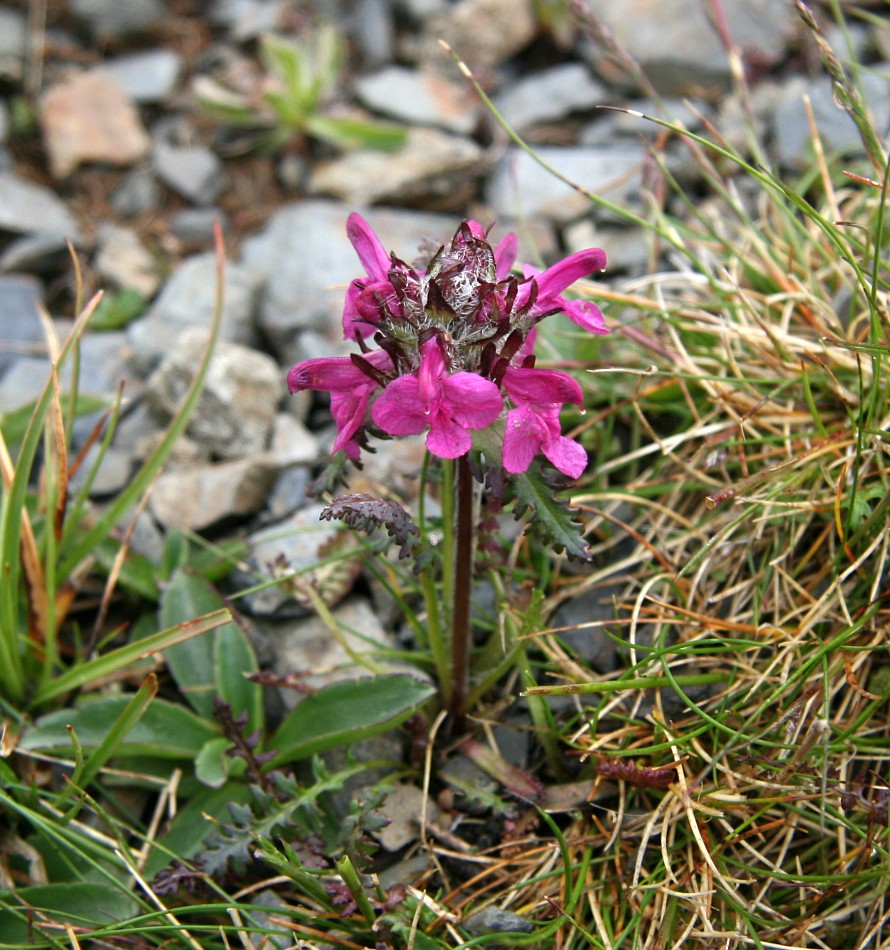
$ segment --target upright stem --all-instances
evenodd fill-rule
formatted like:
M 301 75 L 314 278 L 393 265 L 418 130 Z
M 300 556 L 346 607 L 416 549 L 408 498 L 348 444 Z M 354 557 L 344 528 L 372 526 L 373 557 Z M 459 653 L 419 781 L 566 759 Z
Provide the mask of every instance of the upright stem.
M 455 492 L 456 496 L 452 620 L 452 658 L 451 689 L 448 706 L 452 719 L 452 729 L 459 730 L 463 725 L 466 715 L 466 701 L 468 685 L 470 645 L 471 639 L 470 616 L 474 555 L 474 504 L 473 481 L 468 459 L 465 455 L 456 460 Z

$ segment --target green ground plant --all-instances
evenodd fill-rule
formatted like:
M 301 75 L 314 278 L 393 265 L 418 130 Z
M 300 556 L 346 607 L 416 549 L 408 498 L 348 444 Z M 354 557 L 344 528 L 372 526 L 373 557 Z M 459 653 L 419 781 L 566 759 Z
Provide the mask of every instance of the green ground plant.
M 256 133 L 263 147 L 276 149 L 295 144 L 306 138 L 317 140 L 337 149 L 369 148 L 391 150 L 403 145 L 407 135 L 402 127 L 376 121 L 333 107 L 332 100 L 343 70 L 344 42 L 336 27 L 330 23 L 321 23 L 309 37 L 292 39 L 268 33 L 260 39 L 260 54 L 266 72 L 256 89 L 249 92 L 237 92 L 206 76 L 199 77 L 193 89 L 200 105 L 222 125 Z
M 3 563 L 20 578 L 15 609 L 3 602 L 4 648 L 17 666 L 3 668 L 7 730 L 0 762 L 0 808 L 15 830 L 4 841 L 12 880 L 2 881 L 0 946 L 167 945 L 223 949 L 251 938 L 307 948 L 533 946 L 558 948 L 783 947 L 863 950 L 890 946 L 888 816 L 890 751 L 887 576 L 890 465 L 887 446 L 889 329 L 886 206 L 890 164 L 856 87 L 857 65 L 828 46 L 809 9 L 800 4 L 843 105 L 861 133 L 863 150 L 855 156 L 825 155 L 814 123 L 812 168 L 791 179 L 770 166 L 754 133 L 741 151 L 710 128 L 700 136 L 663 117 L 638 117 L 658 133 L 651 153 L 663 176 L 644 213 L 608 208 L 647 228 L 655 267 L 644 279 L 589 287 L 616 330 L 593 352 L 573 329 L 557 328 L 539 344 L 582 370 L 587 412 L 573 423 L 594 460 L 574 493 L 595 562 L 580 571 L 521 535 L 492 575 L 512 650 L 502 666 L 488 655 L 473 658 L 493 673 L 468 690 L 468 720 L 479 735 L 464 751 L 498 778 L 495 787 L 473 789 L 474 807 L 486 807 L 488 842 L 444 834 L 423 816 L 418 847 L 429 867 L 402 890 L 380 886 L 367 862 L 375 825 L 369 810 L 359 806 L 337 833 L 325 796 L 345 783 L 355 765 L 332 771 L 316 761 L 302 783 L 266 756 L 282 737 L 251 738 L 260 716 L 253 688 L 240 684 L 241 706 L 213 669 L 212 645 L 194 682 L 178 681 L 180 714 L 210 722 L 213 691 L 229 700 L 228 725 L 212 727 L 241 753 L 232 757 L 218 740 L 201 767 L 221 795 L 243 792 L 208 848 L 221 871 L 214 875 L 157 835 L 179 776 L 117 768 L 128 724 L 155 706 L 151 680 L 131 696 L 112 728 L 83 759 L 66 752 L 80 788 L 39 781 L 38 766 L 59 759 L 16 740 L 23 709 L 45 711 L 80 683 L 20 633 L 30 596 L 18 558 L 22 538 L 43 536 L 21 454 L 4 466 Z M 571 648 L 567 630 L 552 626 L 559 606 L 581 595 L 600 597 L 608 613 L 570 632 L 607 632 L 622 661 L 603 675 Z M 492 730 L 522 692 L 537 746 L 529 772 L 512 773 L 498 754 Z M 423 624 L 417 578 L 384 560 L 365 557 L 413 622 Z M 463 792 L 439 774 L 435 721 L 421 760 L 387 774 L 448 794 Z M 488 904 L 523 915 L 532 933 L 475 936 L 467 921 Z M 678 142 L 694 161 L 709 195 L 695 200 L 671 176 L 664 150 Z M 134 829 L 113 806 L 128 783 L 154 802 L 155 819 Z M 207 587 L 181 566 L 174 584 L 195 593 L 185 613 L 197 610 Z M 167 874 L 151 883 L 140 862 L 163 852 Z M 321 840 L 337 860 L 318 868 L 304 846 Z M 34 883 L 41 861 L 67 893 Z M 48 395 L 40 426 L 52 411 L 64 418 L 66 404 Z M 200 802 L 201 779 L 194 773 L 183 797 Z M 47 685 L 29 694 L 25 668 Z M 20 437 L 34 457 L 39 433 Z M 559 806 L 556 792 L 572 788 L 576 797 Z

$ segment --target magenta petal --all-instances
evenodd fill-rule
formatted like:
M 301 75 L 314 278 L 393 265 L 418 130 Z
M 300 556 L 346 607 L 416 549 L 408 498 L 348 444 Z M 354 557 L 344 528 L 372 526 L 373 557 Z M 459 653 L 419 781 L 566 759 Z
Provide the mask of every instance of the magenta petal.
M 500 241 L 494 251 L 497 278 L 500 280 L 508 276 L 516 260 L 518 252 L 518 241 L 515 233 L 510 232 Z
M 348 237 L 356 251 L 368 275 L 377 280 L 385 279 L 391 264 L 390 258 L 368 222 L 360 215 L 354 212 L 348 216 L 346 231 Z
M 287 376 L 288 390 L 292 393 L 307 389 L 324 391 L 351 388 L 370 382 L 369 378 L 355 365 L 349 357 L 322 357 L 303 361 L 293 366 Z
M 437 413 L 426 440 L 426 445 L 430 452 L 442 458 L 452 459 L 465 455 L 471 447 L 472 440 L 468 430 L 449 418 L 445 412 Z
M 331 403 L 331 413 L 338 427 L 338 434 L 333 446 L 334 454 L 342 449 L 353 458 L 347 447 L 353 444 L 354 437 L 364 419 L 371 390 L 367 387 L 352 393 L 337 392 L 332 394 Z
M 372 406 L 371 415 L 374 422 L 384 431 L 392 435 L 407 435 L 421 433 L 430 421 L 430 415 L 418 396 L 419 384 L 414 375 L 404 375 L 391 382 L 378 397 Z
M 590 332 L 598 334 L 606 334 L 610 332 L 598 307 L 590 301 L 568 301 L 564 308 L 567 315 L 575 324 Z
M 528 405 L 507 411 L 502 460 L 505 470 L 512 474 L 525 472 L 540 448 L 542 433 L 536 417 Z
M 353 280 L 347 290 L 342 318 L 344 339 L 355 340 L 356 334 L 363 338 L 369 335 L 375 329 L 364 320 L 358 310 L 358 299 L 363 290 L 365 281 L 361 280 Z
M 591 248 L 571 255 L 546 270 L 536 277 L 538 288 L 538 303 L 542 305 L 545 300 L 551 300 L 559 295 L 579 279 L 604 269 L 606 265 L 606 256 L 603 250 L 596 248 Z
M 499 416 L 503 406 L 503 399 L 496 385 L 491 381 L 469 372 L 458 372 L 442 380 L 442 391 L 441 404 L 458 423 L 469 429 L 479 429 L 487 427 Z
M 579 405 L 583 405 L 583 394 L 580 386 L 574 378 L 560 371 L 509 367 L 504 374 L 504 387 L 510 397 L 515 403 L 552 404 L 561 404 L 571 402 Z
M 586 468 L 588 463 L 587 453 L 579 443 L 567 437 L 561 436 L 549 444 L 542 447 L 543 453 L 554 466 L 565 474 L 574 479 L 579 478 Z
M 486 228 L 481 223 L 474 219 L 470 219 L 466 221 L 466 223 L 473 238 L 480 240 L 486 240 L 487 232 Z

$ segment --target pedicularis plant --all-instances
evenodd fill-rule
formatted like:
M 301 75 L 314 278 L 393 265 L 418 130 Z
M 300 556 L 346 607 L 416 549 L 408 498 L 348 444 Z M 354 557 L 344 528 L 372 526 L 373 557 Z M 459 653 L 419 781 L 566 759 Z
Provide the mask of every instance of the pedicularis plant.
M 343 316 L 344 336 L 358 345 L 360 352 L 344 357 L 317 358 L 297 363 L 288 374 L 289 391 L 327 390 L 338 432 L 333 448 L 357 463 L 370 438 L 426 434 L 426 449 L 443 466 L 443 616 L 436 596 L 426 596 L 430 643 L 447 706 L 457 723 L 465 716 L 470 634 L 470 597 L 473 575 L 476 517 L 474 478 L 502 500 L 510 496 L 516 512 L 531 511 L 530 523 L 556 548 L 583 559 L 588 555 L 579 526 L 554 496 L 555 481 L 535 458 L 541 454 L 560 474 L 576 480 L 588 465 L 584 446 L 562 434 L 559 415 L 566 403 L 584 406 L 581 385 L 564 371 L 536 368 L 535 345 L 538 324 L 547 317 L 562 312 L 581 328 L 596 335 L 609 332 L 601 313 L 592 302 L 567 300 L 562 293 L 578 280 L 605 267 L 606 254 L 597 247 L 576 253 L 543 272 L 525 266 L 522 278 L 511 273 L 517 254 L 517 238 L 510 233 L 492 248 L 486 230 L 476 221 L 463 221 L 453 237 L 422 266 L 412 266 L 386 251 L 365 219 L 352 213 L 346 228 L 367 275 L 352 281 L 347 292 Z M 418 554 L 422 533 L 399 506 L 366 496 L 348 495 L 337 498 L 322 516 L 341 518 L 357 528 L 383 524 L 402 545 L 402 554 Z M 428 559 L 420 558 L 421 570 L 428 570 Z M 451 639 L 450 661 L 445 641 Z

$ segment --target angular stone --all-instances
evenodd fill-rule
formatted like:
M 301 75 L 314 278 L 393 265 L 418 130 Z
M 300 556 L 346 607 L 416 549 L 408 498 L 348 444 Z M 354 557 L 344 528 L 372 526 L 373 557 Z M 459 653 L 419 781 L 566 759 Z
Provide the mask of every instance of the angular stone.
M 538 29 L 532 0 L 458 0 L 439 15 L 431 17 L 425 25 L 420 58 L 420 62 L 437 62 L 453 73 L 454 65 L 451 55 L 441 48 L 440 40 L 447 42 L 456 53 L 473 68 L 498 66 L 519 52 L 533 40 Z
M 28 45 L 28 36 L 27 17 L 20 12 L 5 6 L 0 9 L 0 77 L 19 83 L 23 77 Z
M 722 42 L 705 7 L 696 0 L 673 0 L 668 4 L 660 0 L 596 0 L 596 16 L 613 34 L 619 46 L 628 52 L 660 94 L 716 98 L 731 82 L 730 64 Z M 784 54 L 787 40 L 794 35 L 797 19 L 793 3 L 778 3 L 773 0 L 723 0 L 722 6 L 731 40 L 762 69 L 779 61 Z M 588 52 L 598 71 L 611 85 L 633 85 L 633 79 L 600 45 L 589 47 Z
M 272 669 L 280 674 L 305 673 L 304 683 L 311 689 L 317 689 L 334 682 L 371 676 L 370 671 L 356 664 L 345 648 L 331 633 L 325 622 L 319 616 L 310 616 L 291 623 L 274 637 Z M 375 643 L 385 648 L 394 646 L 369 602 L 355 596 L 332 611 L 346 645 L 358 655 L 374 650 Z M 285 708 L 293 708 L 302 697 L 300 693 L 290 689 L 279 689 Z
M 162 102 L 173 94 L 182 72 L 182 57 L 176 51 L 166 48 L 158 48 L 105 60 L 99 71 L 114 81 L 131 101 L 139 103 L 151 103 Z
M 149 503 L 152 513 L 165 529 L 180 528 L 202 531 L 227 521 L 252 514 L 261 508 L 276 475 L 276 467 L 269 458 L 260 456 L 194 468 L 167 471 L 158 478 Z
M 36 400 L 42 392 L 51 371 L 49 359 L 26 356 L 16 360 L 0 379 L 0 413 L 6 413 L 20 408 Z
M 275 415 L 271 440 L 270 450 L 281 468 L 315 463 L 319 457 L 319 447 L 317 438 L 299 420 L 289 413 L 280 412 Z
M 435 72 L 412 69 L 396 65 L 391 65 L 371 75 L 360 78 L 356 85 L 357 96 L 368 108 L 393 117 L 407 124 L 434 125 L 459 134 L 471 134 L 477 121 L 477 108 L 469 86 L 452 82 Z
M 425 200 L 461 204 L 468 185 L 490 168 L 490 161 L 485 151 L 473 141 L 430 128 L 415 127 L 409 130 L 405 146 L 394 152 L 362 150 L 349 153 L 323 163 L 313 169 L 308 186 L 311 194 L 333 196 L 353 205 Z
M 589 110 L 608 101 L 608 93 L 604 86 L 594 79 L 585 65 L 576 61 L 531 74 L 509 84 L 495 99 L 495 106 L 511 127 L 519 131 L 540 123 L 555 122 L 565 118 L 574 112 Z
M 218 341 L 210 362 L 203 389 L 186 430 L 189 437 L 215 456 L 221 458 L 240 458 L 264 452 L 268 445 L 277 408 L 285 392 L 284 374 L 272 359 L 263 353 L 234 343 Z M 147 398 L 153 409 L 166 419 L 173 416 L 193 381 L 207 344 L 207 331 L 191 329 L 182 334 L 173 348 L 147 382 Z
M 513 216 L 519 208 L 530 217 L 548 218 L 560 224 L 568 223 L 593 209 L 594 205 L 589 199 L 545 169 L 526 153 L 518 148 L 510 148 L 502 157 L 487 184 L 486 200 L 499 218 Z M 637 196 L 645 153 L 641 147 L 621 146 L 601 148 L 568 148 L 542 146 L 536 149 L 539 158 L 595 195 L 600 195 L 617 204 L 625 204 Z
M 0 173 L 0 230 L 20 234 L 50 235 L 61 238 L 67 238 L 79 246 L 83 242 L 79 227 L 75 218 L 63 201 L 50 189 L 26 180 L 12 173 Z
M 256 585 L 258 580 L 280 577 L 284 574 L 304 574 L 316 567 L 321 559 L 320 551 L 332 542 L 344 530 L 339 523 L 319 520 L 323 505 L 312 503 L 285 520 L 253 533 L 248 539 L 249 552 L 248 562 L 252 570 L 251 574 L 236 572 L 234 578 L 236 583 L 245 587 Z M 269 616 L 280 613 L 291 614 L 305 612 L 303 608 L 285 584 L 268 586 L 245 595 L 243 601 L 248 610 L 259 616 Z
M 138 168 L 129 173 L 112 193 L 110 199 L 112 206 L 117 214 L 125 218 L 133 218 L 157 207 L 161 200 L 161 187 L 151 171 L 146 168 Z
M 45 349 L 43 332 L 39 312 L 43 292 L 41 282 L 32 276 L 20 274 L 0 275 L 0 377 L 19 357 L 43 353 Z
M 214 253 L 204 253 L 187 258 L 167 282 L 146 315 L 129 326 L 128 335 L 134 351 L 134 366 L 144 375 L 173 347 L 182 331 L 190 327 L 210 328 L 216 304 L 216 261 Z M 263 284 L 263 274 L 257 270 L 231 261 L 226 263 L 224 278 L 224 297 L 220 339 L 251 346 L 258 340 L 254 320 Z
M 98 253 L 96 259 L 96 268 L 100 276 L 122 289 L 132 288 L 145 298 L 151 298 L 158 289 L 160 282 L 157 263 L 152 255 L 141 242 L 137 234 L 130 229 L 110 224 L 104 224 L 100 228 Z
M 151 142 L 136 109 L 113 80 L 98 72 L 86 72 L 73 75 L 48 90 L 42 97 L 39 106 L 40 120 L 52 174 L 61 180 L 84 162 L 97 162 L 118 166 L 131 165 L 149 152 Z
M 222 162 L 213 152 L 202 146 L 188 146 L 182 147 L 159 142 L 155 146 L 153 156 L 153 165 L 158 178 L 179 194 L 196 204 L 203 205 L 212 203 L 224 186 L 224 175 Z
M 116 39 L 141 32 L 152 26 L 163 22 L 168 17 L 168 12 L 161 0 L 127 0 L 123 3 L 118 0 L 72 0 L 71 5 L 73 12 L 87 24 L 91 32 L 98 37 L 106 39 Z
M 18 271 L 41 274 L 53 271 L 70 265 L 70 252 L 67 242 L 61 235 L 41 233 L 21 236 L 9 242 L 0 255 L 0 272 L 11 272 Z
M 831 80 L 827 76 L 814 81 L 796 77 L 784 84 L 772 118 L 772 125 L 776 151 L 781 164 L 791 167 L 808 166 L 812 159 L 811 129 L 803 98 L 809 96 L 816 128 L 827 152 L 864 153 L 864 147 L 856 125 L 850 116 L 836 101 Z M 874 129 L 886 129 L 890 120 L 890 81 L 878 71 L 863 71 L 860 78 L 864 100 L 873 117 Z

